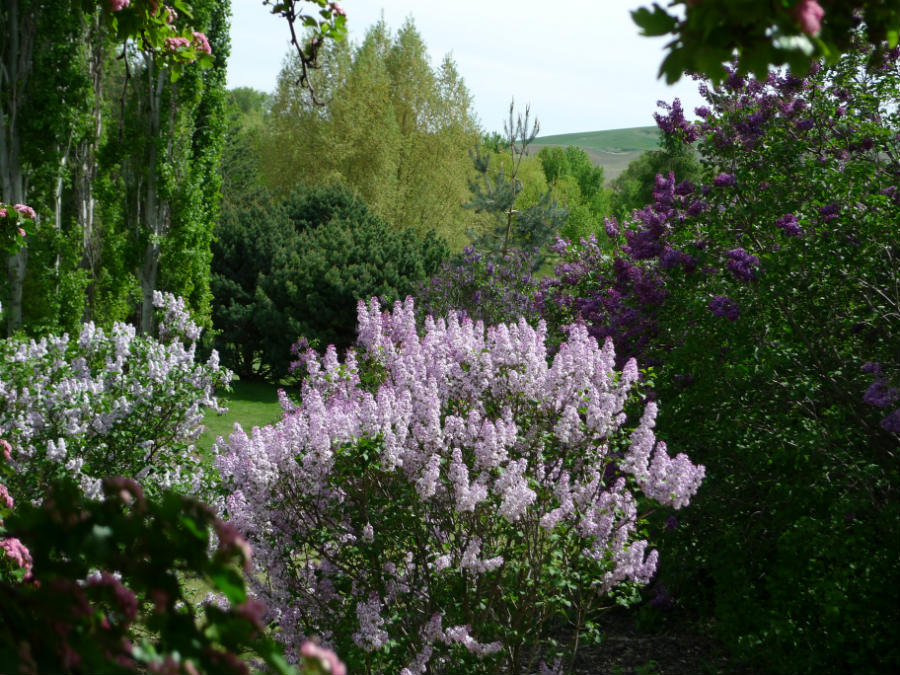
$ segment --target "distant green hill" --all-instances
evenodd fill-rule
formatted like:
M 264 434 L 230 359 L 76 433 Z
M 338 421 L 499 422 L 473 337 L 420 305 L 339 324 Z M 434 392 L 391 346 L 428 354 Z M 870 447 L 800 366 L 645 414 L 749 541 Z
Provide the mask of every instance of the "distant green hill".
M 578 146 L 586 150 L 591 150 L 607 152 L 628 152 L 652 150 L 658 148 L 659 138 L 659 129 L 655 126 L 641 127 L 555 135 L 539 137 L 534 141 L 534 145 Z
M 658 149 L 659 131 L 656 126 L 641 127 L 555 135 L 539 137 L 532 143 L 531 148 L 534 153 L 546 146 L 576 146 L 582 148 L 591 158 L 594 163 L 604 167 L 606 181 L 611 180 L 621 174 L 629 163 L 645 151 Z

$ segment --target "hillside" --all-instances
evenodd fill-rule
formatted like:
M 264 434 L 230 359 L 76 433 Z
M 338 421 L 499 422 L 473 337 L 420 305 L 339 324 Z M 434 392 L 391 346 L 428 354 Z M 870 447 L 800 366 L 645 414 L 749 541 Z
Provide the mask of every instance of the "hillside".
M 643 152 L 658 148 L 658 129 L 654 126 L 640 127 L 544 136 L 536 139 L 532 144 L 533 152 L 537 152 L 543 147 L 558 146 L 562 147 L 575 146 L 582 148 L 596 164 L 604 167 L 606 180 L 612 180 L 624 171 L 628 164 Z

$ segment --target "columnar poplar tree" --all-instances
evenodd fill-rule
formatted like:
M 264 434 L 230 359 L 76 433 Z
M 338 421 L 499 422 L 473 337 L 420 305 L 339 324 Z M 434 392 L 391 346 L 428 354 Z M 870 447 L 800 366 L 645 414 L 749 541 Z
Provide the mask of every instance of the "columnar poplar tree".
M 224 72 L 228 49 L 226 6 L 219 2 L 194 1 L 194 25 L 205 28 L 209 42 L 198 47 L 202 51 L 212 51 L 213 66 L 206 71 L 186 67 L 176 80 L 167 63 L 156 53 L 144 51 L 130 59 L 126 85 L 130 93 L 127 117 L 121 121 L 128 139 L 122 160 L 125 219 L 141 295 L 138 324 L 144 333 L 152 330 L 153 292 L 162 286 L 183 296 L 204 315 L 209 315 L 209 245 L 219 199 L 218 161 L 224 140 Z
M 185 28 L 177 29 L 166 21 L 165 7 L 149 0 L 118 1 L 70 0 L 62 4 L 36 0 L 10 0 L 0 10 L 0 63 L 0 188 L 3 200 L 13 203 L 33 202 L 44 212 L 53 214 L 54 229 L 61 230 L 63 191 L 71 170 L 75 148 L 86 140 L 90 144 L 90 130 L 83 127 L 85 114 L 90 115 L 92 97 L 85 90 L 88 60 L 84 54 L 86 37 L 96 38 L 95 45 L 103 43 L 95 31 L 88 32 L 88 25 L 98 27 L 100 21 L 122 41 L 134 36 L 145 49 L 162 50 L 168 39 L 179 39 Z M 23 326 L 23 293 L 26 277 L 28 250 L 22 249 L 7 257 L 7 331 Z M 192 49 L 183 49 L 169 57 L 173 66 L 180 67 L 195 57 Z M 36 126 L 39 120 L 42 132 L 28 139 L 28 125 Z M 58 278 L 59 261 L 51 254 L 51 267 Z M 47 100 L 47 93 L 52 90 L 56 98 Z M 89 75 L 96 80 L 99 73 L 95 70 Z M 38 105 L 42 98 L 51 105 Z
M 24 203 L 26 199 L 26 187 L 21 155 L 21 128 L 23 109 L 26 102 L 33 59 L 33 50 L 37 29 L 37 2 L 32 0 L 9 0 L 0 10 L 0 18 L 5 29 L 0 31 L 0 114 L 0 198 L 10 203 Z M 8 330 L 16 330 L 21 322 L 22 302 L 22 285 L 24 278 L 27 255 L 26 249 L 21 249 L 8 256 L 7 265 L 10 291 L 7 303 L 8 321 Z
M 219 188 L 216 168 L 221 148 L 228 3 L 173 1 L 174 8 L 154 0 L 11 0 L 0 8 L 0 199 L 9 204 L 32 203 L 41 215 L 36 224 L 42 235 L 5 258 L 7 332 L 23 328 L 35 333 L 73 327 L 82 316 L 90 317 L 100 304 L 118 306 L 106 320 L 128 316 L 134 274 L 143 286 L 141 318 L 148 323 L 151 292 L 159 283 L 183 295 L 204 314 L 209 312 L 208 278 L 210 227 L 216 216 Z M 315 66 L 317 46 L 324 37 L 340 39 L 345 32 L 345 12 L 326 0 L 267 2 L 272 13 L 313 29 L 313 40 L 296 48 L 309 68 Z M 145 122 L 142 134 L 128 139 L 138 142 L 113 152 L 103 148 L 105 114 L 124 112 L 139 80 L 145 89 L 144 110 L 131 109 Z M 129 177 L 141 183 L 116 187 L 117 191 L 143 195 L 118 209 L 109 197 L 101 210 L 96 209 L 98 190 Z M 132 248 L 141 247 L 139 262 L 129 258 L 122 236 L 124 220 L 129 222 Z M 119 59 L 112 58 L 114 44 L 119 44 Z M 128 171 L 128 162 L 142 171 Z M 124 67 L 126 87 L 119 76 Z

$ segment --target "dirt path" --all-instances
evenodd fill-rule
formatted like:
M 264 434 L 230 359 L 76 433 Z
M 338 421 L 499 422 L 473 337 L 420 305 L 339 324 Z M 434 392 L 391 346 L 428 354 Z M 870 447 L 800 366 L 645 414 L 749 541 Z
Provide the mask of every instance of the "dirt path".
M 636 624 L 636 613 L 624 610 L 611 610 L 604 620 L 604 631 L 606 638 L 603 644 L 581 650 L 572 675 L 753 675 L 753 670 L 734 662 L 728 655 L 726 648 L 700 626 L 675 621 L 673 617 L 657 630 L 650 632 L 640 630 Z

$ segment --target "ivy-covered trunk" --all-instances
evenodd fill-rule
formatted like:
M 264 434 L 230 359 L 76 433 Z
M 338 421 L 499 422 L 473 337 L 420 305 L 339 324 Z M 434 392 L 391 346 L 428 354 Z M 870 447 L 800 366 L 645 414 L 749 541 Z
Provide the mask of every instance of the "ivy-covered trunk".
M 147 56 L 147 104 L 149 112 L 147 120 L 147 152 L 146 157 L 148 170 L 143 190 L 138 192 L 137 225 L 143 240 L 143 255 L 137 273 L 141 288 L 140 331 L 145 334 L 153 333 L 153 293 L 156 289 L 159 265 L 160 241 L 163 236 L 169 209 L 168 201 L 160 195 L 158 164 L 160 160 L 158 144 L 162 142 L 161 133 L 161 108 L 167 77 L 167 72 L 157 66 L 152 56 Z M 168 133 L 167 149 L 171 149 L 171 133 Z
M 0 187 L 2 191 L 1 199 L 9 203 L 25 203 L 25 181 L 21 160 L 20 115 L 25 99 L 25 89 L 31 68 L 33 47 L 37 19 L 32 3 L 27 0 L 7 0 L 5 10 L 0 9 L 1 23 L 7 27 L 0 32 L 0 112 Z M 7 257 L 8 295 L 4 304 L 7 314 L 7 332 L 11 333 L 22 325 L 22 295 L 27 259 L 27 250 L 23 248 Z

